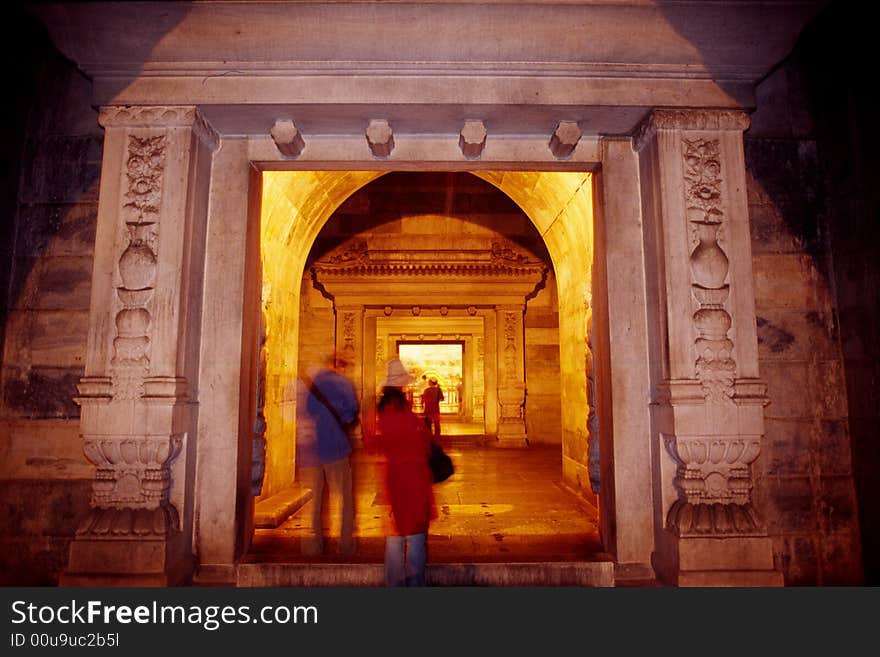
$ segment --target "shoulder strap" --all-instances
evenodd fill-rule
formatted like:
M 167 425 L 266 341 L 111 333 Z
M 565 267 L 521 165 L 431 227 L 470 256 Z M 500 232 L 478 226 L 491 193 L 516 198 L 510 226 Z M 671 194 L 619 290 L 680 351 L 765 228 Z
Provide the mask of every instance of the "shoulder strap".
M 326 397 L 306 374 L 302 374 L 301 377 L 304 382 L 313 396 L 327 408 L 342 429 L 347 432 L 348 428 L 347 424 L 344 422 L 336 408 L 334 407 Z

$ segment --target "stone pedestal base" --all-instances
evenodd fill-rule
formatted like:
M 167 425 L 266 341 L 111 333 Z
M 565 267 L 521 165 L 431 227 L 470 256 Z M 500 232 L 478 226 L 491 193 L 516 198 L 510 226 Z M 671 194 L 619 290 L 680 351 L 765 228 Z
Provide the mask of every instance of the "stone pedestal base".
M 524 421 L 503 421 L 499 423 L 497 433 L 497 446 L 504 447 L 523 447 L 527 446 L 527 436 Z
M 59 579 L 59 586 L 88 587 L 175 586 L 184 583 L 191 575 L 194 563 L 192 556 L 184 556 L 174 549 L 170 541 L 162 540 L 114 539 L 78 538 L 71 543 L 68 567 Z
M 679 555 L 679 567 L 676 582 L 678 586 L 698 586 L 703 587 L 722 586 L 747 587 L 784 586 L 783 574 L 774 569 L 771 539 L 764 537 L 697 538 L 686 537 L 679 539 L 678 551 Z

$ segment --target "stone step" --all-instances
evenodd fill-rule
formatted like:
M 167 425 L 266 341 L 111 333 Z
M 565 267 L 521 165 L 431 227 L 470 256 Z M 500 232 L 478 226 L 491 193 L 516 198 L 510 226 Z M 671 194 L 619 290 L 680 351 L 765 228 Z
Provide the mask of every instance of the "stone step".
M 555 586 L 614 587 L 614 564 L 610 561 L 583 561 L 577 562 L 468 563 L 429 564 L 427 568 L 427 582 L 429 586 Z M 314 587 L 366 587 L 384 586 L 384 569 L 381 563 L 304 564 L 299 563 L 243 563 L 238 565 L 236 586 L 241 587 L 272 587 L 291 586 Z
M 312 491 L 299 485 L 297 482 L 293 485 L 272 496 L 255 503 L 254 522 L 256 528 L 277 528 L 311 499 Z

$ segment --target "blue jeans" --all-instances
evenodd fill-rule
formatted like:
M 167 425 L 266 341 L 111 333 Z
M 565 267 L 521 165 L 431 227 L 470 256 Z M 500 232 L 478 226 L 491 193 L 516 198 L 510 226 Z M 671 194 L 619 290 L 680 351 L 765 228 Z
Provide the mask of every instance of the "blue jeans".
M 389 587 L 406 587 L 425 586 L 426 581 L 427 533 L 420 533 L 406 536 L 387 536 L 385 540 L 385 554 L 384 558 L 385 574 L 385 584 Z

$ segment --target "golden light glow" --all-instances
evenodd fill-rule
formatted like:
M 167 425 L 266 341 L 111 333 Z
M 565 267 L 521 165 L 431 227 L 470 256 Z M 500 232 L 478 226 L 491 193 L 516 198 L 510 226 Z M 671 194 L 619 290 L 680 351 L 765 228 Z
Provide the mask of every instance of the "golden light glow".
M 310 248 L 329 217 L 353 192 L 386 173 L 374 171 L 264 171 L 261 211 L 261 257 L 264 297 L 263 302 L 267 339 L 265 410 L 267 450 L 263 496 L 271 495 L 292 484 L 294 471 L 295 387 L 299 335 L 300 285 Z M 558 291 L 561 362 L 566 364 L 562 372 L 563 449 L 567 452 L 586 453 L 586 420 L 588 413 L 586 393 L 587 332 L 591 315 L 591 279 L 593 255 L 593 229 L 592 176 L 582 172 L 473 172 L 508 195 L 526 213 L 544 239 L 554 267 Z

